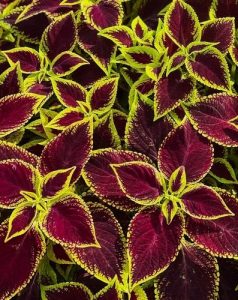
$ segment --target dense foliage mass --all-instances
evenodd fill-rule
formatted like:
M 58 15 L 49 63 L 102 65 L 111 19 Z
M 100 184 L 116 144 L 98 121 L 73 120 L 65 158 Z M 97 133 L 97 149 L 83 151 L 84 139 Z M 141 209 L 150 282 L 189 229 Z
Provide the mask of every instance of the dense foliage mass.
M 235 36 L 238 25 L 238 1 L 231 0 L 0 0 L 0 264 L 0 299 L 39 300 L 237 300 L 238 268 L 238 179 L 238 100 L 237 91 L 238 41 Z

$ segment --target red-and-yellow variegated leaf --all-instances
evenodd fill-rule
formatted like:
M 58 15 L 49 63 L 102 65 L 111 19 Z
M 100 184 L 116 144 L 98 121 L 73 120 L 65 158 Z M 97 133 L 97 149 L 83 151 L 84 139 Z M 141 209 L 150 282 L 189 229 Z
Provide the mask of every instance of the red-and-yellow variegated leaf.
M 120 24 L 122 23 L 123 13 L 123 8 L 120 0 L 100 0 L 95 3 L 92 1 L 86 1 L 82 3 L 82 9 L 85 17 L 88 23 L 92 26 L 98 30 L 101 30 L 108 27 L 121 25 Z
M 94 300 L 123 300 L 122 292 L 119 291 L 115 285 L 113 281 L 112 284 L 110 284 L 103 289 L 99 291 L 95 296 L 94 294 Z M 131 300 L 133 300 L 132 298 Z
M 144 209 L 135 215 L 130 224 L 128 234 L 128 245 L 130 268 L 130 284 L 132 288 L 137 285 L 150 279 L 151 279 L 167 268 L 175 258 L 177 256 L 178 252 L 184 232 L 184 223 L 181 215 L 176 215 L 170 224 L 167 224 L 166 220 L 159 208 L 154 208 Z
M 0 225 L 0 270 L 1 274 L 0 279 L 0 300 L 10 299 L 19 292 L 28 284 L 35 273 L 38 267 L 39 263 L 45 252 L 45 248 L 46 248 L 44 239 L 41 234 L 34 229 L 33 228 L 29 231 L 23 236 L 16 237 L 7 242 L 4 243 L 7 232 L 8 226 L 7 221 Z
M 111 109 L 114 104 L 117 95 L 118 83 L 119 78 L 117 77 L 108 79 L 107 78 L 101 79 L 95 83 L 89 92 L 87 96 L 87 101 L 90 105 L 93 112 L 97 114 L 102 114 L 106 112 Z
M 56 56 L 52 62 L 51 67 L 52 72 L 58 76 L 66 76 L 70 74 L 81 66 L 86 65 L 84 64 L 89 64 L 87 60 L 77 54 L 70 51 L 65 51 Z
M 64 248 L 59 244 L 53 243 L 49 243 L 47 250 L 47 255 L 50 260 L 58 264 L 68 265 L 69 264 L 73 264 L 73 262 L 69 256 L 66 252 Z
M 21 201 L 23 197 L 21 194 L 22 191 L 27 191 L 32 192 L 34 191 L 35 175 L 35 170 L 33 166 L 20 160 L 8 160 L 0 162 L 0 206 L 6 208 L 10 208 L 14 207 Z
M 39 55 L 37 51 L 31 48 L 27 47 L 21 47 L 17 48 L 14 48 L 3 52 L 6 57 L 11 65 L 16 63 L 19 62 L 21 71 L 25 73 L 29 73 L 38 72 L 40 69 L 40 64 L 41 64 Z
M 42 153 L 39 165 L 42 174 L 46 174 L 52 171 L 63 169 L 67 169 L 72 167 L 76 167 L 75 171 L 72 177 L 72 181 L 76 181 L 81 174 L 82 169 L 88 160 L 92 147 L 92 139 L 93 141 L 92 132 L 92 119 L 87 119 L 87 120 L 74 124 L 66 128 L 62 133 L 57 136 L 46 145 Z
M 187 180 L 189 182 L 197 181 L 203 178 L 209 171 L 212 165 L 213 161 L 213 148 L 209 141 L 204 138 L 195 131 L 187 120 L 184 124 L 171 131 L 169 135 L 167 136 L 159 150 L 158 159 L 159 169 L 169 178 L 174 171 L 179 167 L 184 166 Z
M 111 166 L 117 178 L 119 186 L 125 195 L 126 196 L 133 201 L 139 204 L 149 205 L 154 204 L 159 202 L 160 197 L 163 193 L 163 189 L 160 175 L 157 169 L 148 163 L 132 161 L 119 164 L 112 164 Z
M 193 76 L 196 80 L 205 85 L 212 88 L 223 91 L 230 91 L 231 87 L 230 76 L 228 65 L 226 60 L 222 53 L 214 47 L 211 47 L 201 52 L 194 52 L 189 59 L 189 56 L 185 61 L 186 67 L 191 76 Z
M 46 286 L 42 286 L 41 291 L 42 299 L 47 300 L 57 300 L 55 299 L 62 300 L 93 300 L 93 296 L 91 292 L 85 285 L 75 282 L 67 282 L 63 283 L 59 283 L 54 285 Z
M 74 16 L 72 12 L 68 13 L 69 14 L 62 15 L 57 18 L 52 22 L 50 24 L 45 30 L 42 36 L 42 39 L 40 45 L 40 49 L 43 53 L 47 54 L 48 58 L 52 61 L 55 57 L 64 51 L 68 51 L 73 49 L 75 45 L 77 33 L 76 32 L 76 22 Z
M 234 214 L 234 216 L 229 216 L 213 220 L 208 220 L 196 219 L 191 217 L 187 217 L 186 228 L 187 233 L 192 240 L 198 245 L 203 248 L 212 254 L 216 256 L 223 257 L 238 257 L 238 217 L 238 202 L 236 198 L 232 195 L 225 191 L 218 191 L 218 192 L 228 207 Z
M 98 247 L 98 243 L 96 239 L 94 226 L 92 217 L 90 212 L 87 206 L 83 200 L 78 196 L 74 194 L 70 194 L 66 196 L 61 198 L 56 202 L 51 205 L 48 210 L 42 213 L 40 225 L 43 231 L 48 238 L 57 243 L 59 243 L 65 247 Z
M 165 300 L 171 299 L 176 300 L 184 299 L 195 300 L 199 299 L 204 300 L 210 300 L 217 299 L 219 284 L 219 272 L 217 260 L 213 256 L 194 245 L 185 243 L 183 246 L 176 260 L 171 264 L 169 268 L 158 277 L 157 282 L 156 291 L 160 300 Z
M 3 97 L 0 102 L 0 138 L 15 131 L 21 128 L 33 115 L 37 106 L 38 106 L 41 100 L 38 95 L 28 93 L 22 94 L 16 94 Z
M 133 31 L 128 27 L 123 25 L 119 26 L 114 26 L 106 28 L 100 32 L 100 35 L 105 37 L 109 39 L 114 42 L 117 46 L 122 47 L 132 47 L 134 43 L 133 41 L 134 37 Z
M 13 94 L 21 93 L 23 90 L 23 80 L 21 72 L 19 63 L 17 63 L 9 68 L 4 72 L 1 74 L 0 79 L 0 99 L 6 96 Z
M 186 213 L 195 218 L 202 219 L 217 219 L 228 216 L 233 216 L 232 212 L 227 206 L 220 195 L 216 191 L 209 187 L 199 184 L 200 185 L 191 186 L 184 190 L 181 196 L 182 203 L 182 207 Z
M 122 274 L 126 258 L 124 234 L 120 225 L 117 220 L 109 209 L 100 204 L 89 203 L 89 207 L 92 214 L 97 240 L 100 247 L 74 248 L 69 248 L 67 252 L 73 260 L 88 272 L 101 280 L 108 283 L 112 281 L 116 275 L 120 282 L 122 279 Z
M 140 154 L 134 152 L 109 149 L 103 149 L 94 151 L 91 156 L 83 171 L 83 177 L 87 184 L 94 193 L 96 195 L 105 202 L 110 205 L 116 207 L 120 209 L 134 209 L 138 207 L 138 206 L 125 196 L 121 189 L 119 185 L 116 177 L 110 165 L 115 164 L 122 163 L 130 161 L 147 161 L 148 159 L 144 156 Z
M 234 43 L 235 39 L 235 20 L 236 19 L 227 17 L 225 18 L 219 18 L 215 19 L 205 22 L 202 28 L 202 41 L 203 41 L 214 43 L 218 43 L 214 46 L 218 49 L 223 53 L 226 53 L 229 49 Z
M 215 94 L 201 98 L 198 103 L 186 109 L 186 113 L 194 127 L 197 130 L 204 136 L 212 141 L 224 146 L 229 147 L 238 147 L 238 130 L 237 126 L 238 104 L 238 96 L 231 96 L 224 93 Z
M 150 300 L 149 296 L 148 298 L 146 293 L 141 286 L 136 286 L 138 287 L 135 287 L 133 291 L 131 293 L 130 298 L 131 296 L 130 300 Z
M 173 0 L 168 9 L 165 16 L 165 29 L 167 33 L 173 40 L 175 42 L 180 46 L 186 46 L 190 43 L 196 40 L 199 40 L 201 36 L 201 30 L 199 21 L 197 16 L 195 12 L 191 6 L 187 4 L 182 0 Z
M 56 78 L 51 78 L 52 86 L 53 86 L 53 90 L 57 98 L 64 106 L 69 107 L 78 107 L 78 105 L 77 101 L 85 101 L 86 99 L 86 89 L 76 82 L 75 81 Z

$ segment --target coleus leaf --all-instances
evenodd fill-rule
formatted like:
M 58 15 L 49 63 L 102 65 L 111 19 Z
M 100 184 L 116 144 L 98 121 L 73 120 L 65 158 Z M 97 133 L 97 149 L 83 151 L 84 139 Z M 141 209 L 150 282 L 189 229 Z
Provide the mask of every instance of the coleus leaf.
M 56 117 L 51 120 L 47 125 L 47 127 L 58 130 L 63 130 L 70 125 L 72 125 L 72 124 L 83 120 L 85 116 L 86 115 L 77 108 L 74 108 L 68 107 L 56 115 Z
M 18 18 L 18 22 L 24 20 L 25 20 L 33 16 L 42 12 L 51 13 L 55 12 L 59 7 L 61 0 L 34 0 L 28 5 L 27 5 Z
M 137 99 L 133 104 L 131 108 L 127 122 L 125 136 L 125 142 L 128 149 L 136 151 L 142 153 L 146 155 L 156 162 L 158 154 L 158 150 L 162 142 L 167 135 L 173 127 L 171 123 L 166 118 L 162 118 L 153 122 L 154 114 L 153 106 L 142 99 Z
M 74 124 L 68 127 L 61 133 L 48 143 L 45 147 L 42 153 L 39 165 L 39 169 L 43 175 L 47 174 L 49 172 L 62 169 L 67 169 L 72 167 L 76 167 L 76 168 L 72 177 L 72 182 L 76 182 L 81 173 L 82 169 L 88 160 L 92 147 L 92 135 L 93 125 L 91 119 L 87 120 Z
M 212 165 L 213 161 L 213 148 L 211 144 L 204 138 L 195 131 L 188 121 L 186 122 L 169 133 L 161 146 L 159 150 L 158 159 L 159 169 L 163 172 L 165 176 L 169 178 L 174 171 L 179 167 L 184 166 L 187 180 L 187 182 L 199 181 L 208 173 Z
M 209 187 L 200 184 L 198 185 L 192 186 L 185 189 L 181 196 L 182 203 L 182 207 L 186 213 L 195 218 L 202 219 L 216 219 L 227 216 L 233 216 L 233 214 L 221 197 L 216 191 Z
M 21 191 L 27 191 L 32 192 L 34 191 L 35 173 L 35 169 L 31 165 L 24 162 L 16 159 L 17 160 L 8 160 L 0 162 L 0 206 L 6 208 L 10 208 L 14 207 L 22 200 L 23 196 L 21 195 Z
M 82 5 L 82 9 L 85 17 L 88 23 L 98 30 L 101 30 L 108 27 L 121 25 L 123 16 L 123 8 L 120 0 L 100 0 L 95 3 L 92 1 L 85 1 L 85 5 L 83 2 Z
M 238 107 L 237 96 L 231 96 L 224 93 L 218 93 L 205 97 L 201 98 L 199 102 L 188 109 L 186 109 L 186 113 L 194 127 L 204 136 L 213 141 L 221 145 L 228 147 L 234 147 L 238 146 L 238 130 L 236 122 L 237 115 L 238 111 Z
M 218 43 L 215 47 L 223 53 L 226 53 L 230 47 L 234 44 L 235 36 L 235 27 L 234 18 L 230 18 L 228 17 L 226 18 L 221 18 L 215 19 L 205 22 L 202 28 L 202 38 L 201 36 L 202 41 L 213 42 Z
M 81 66 L 86 65 L 84 64 L 89 64 L 87 60 L 77 54 L 70 51 L 64 51 L 55 57 L 51 65 L 51 69 L 54 74 L 58 76 L 66 76 L 70 74 L 74 71 Z
M 85 88 L 75 81 L 57 78 L 51 78 L 52 86 L 55 94 L 57 98 L 64 106 L 69 107 L 78 107 L 78 102 L 76 101 L 85 101 L 86 99 L 86 92 Z
M 109 79 L 105 78 L 101 79 L 95 83 L 87 95 L 87 103 L 89 103 L 93 113 L 100 114 L 104 113 L 111 109 L 114 104 L 117 95 L 118 83 L 119 77 L 114 77 L 116 78 L 111 78 Z
M 185 168 L 184 166 L 180 166 L 172 173 L 169 179 L 169 182 L 168 187 L 170 192 L 175 194 L 176 193 L 178 194 L 183 191 L 187 184 L 187 180 L 186 175 Z
M 49 198 L 57 196 L 63 193 L 68 188 L 69 188 L 72 176 L 76 168 L 72 166 L 72 168 L 54 171 L 49 173 L 43 178 L 42 187 L 41 186 L 42 192 L 42 196 L 45 198 Z
M 121 281 L 122 271 L 124 266 L 125 260 L 125 242 L 123 232 L 121 227 L 117 220 L 109 209 L 100 204 L 89 203 L 89 207 L 92 214 L 93 219 L 95 228 L 96 237 L 100 246 L 99 248 L 94 247 L 82 248 L 69 248 L 67 252 L 68 252 L 71 258 L 78 264 L 88 272 L 93 275 L 97 278 L 103 281 L 108 283 L 112 281 L 115 276 Z
M 130 224 L 128 234 L 128 248 L 130 259 L 130 283 L 132 288 L 137 285 L 150 279 L 151 279 L 161 272 L 165 270 L 175 258 L 177 255 L 184 232 L 184 223 L 181 216 L 176 214 L 169 226 L 159 208 L 153 207 L 155 208 L 144 209 L 135 215 Z
M 13 94 L 21 93 L 23 90 L 23 80 L 22 75 L 20 71 L 20 67 L 18 63 L 14 65 L 1 74 L 0 81 L 0 99 L 6 96 Z
M 172 55 L 167 63 L 167 67 L 166 76 L 167 76 L 174 71 L 175 71 L 181 67 L 182 67 L 185 62 L 186 57 L 185 56 L 182 51 L 177 51 L 179 52 L 174 52 L 176 53 Z
M 67 282 L 63 283 L 59 283 L 54 285 L 46 286 L 42 286 L 41 289 L 41 293 L 42 299 L 47 300 L 55 300 L 59 299 L 64 300 L 69 300 L 73 299 L 78 300 L 93 300 L 93 296 L 91 292 L 85 285 L 75 282 Z
M 47 211 L 42 213 L 41 217 L 41 221 L 40 225 L 42 230 L 47 237 L 53 241 L 62 245 L 66 247 L 97 247 L 98 244 L 96 239 L 94 227 L 92 217 L 88 208 L 84 201 L 78 196 L 74 194 L 69 194 L 51 205 Z
M 148 298 L 146 292 L 144 290 L 141 286 L 137 286 L 131 293 L 131 298 L 129 299 L 134 300 L 150 300 L 149 296 Z
M 72 12 L 65 15 L 63 15 L 57 18 L 47 27 L 42 36 L 42 39 L 40 45 L 40 49 L 42 52 L 47 54 L 48 58 L 52 61 L 56 56 L 65 51 L 69 51 L 73 49 L 75 45 L 76 41 L 77 32 L 76 31 L 76 22 Z
M 8 231 L 5 240 L 5 242 L 7 242 L 13 238 L 24 234 L 29 230 L 33 223 L 36 213 L 35 207 L 33 207 L 30 205 L 21 204 L 23 205 L 18 206 L 12 213 L 9 219 Z
M 120 50 L 123 55 L 129 64 L 135 68 L 144 68 L 149 64 L 153 63 L 154 62 L 158 62 L 160 58 L 160 55 L 158 51 L 153 48 L 146 46 L 133 46 L 135 47 L 125 48 L 121 48 Z
M 171 38 L 174 42 L 180 46 L 184 46 L 185 47 L 193 41 L 200 40 L 201 34 L 201 30 L 199 21 L 197 16 L 195 12 L 191 6 L 181 0 L 173 0 L 168 9 L 165 15 L 164 23 L 165 25 L 165 29 L 167 33 Z
M 122 47 L 132 47 L 134 43 L 133 41 L 134 37 L 133 31 L 128 27 L 123 25 L 119 25 L 121 26 L 116 26 L 108 27 L 104 29 L 100 32 L 100 35 L 105 37 L 109 39 L 114 42 L 117 46 Z
M 148 163 L 131 161 L 120 164 L 112 164 L 111 166 L 116 175 L 119 185 L 121 189 L 128 198 L 135 202 L 139 204 L 150 205 L 159 202 L 159 198 L 163 193 L 163 189 L 161 179 L 158 170 Z
M 58 264 L 65 264 L 63 265 L 73 264 L 73 262 L 66 252 L 65 250 L 60 244 L 50 243 L 48 246 L 47 251 L 47 255 L 50 260 Z
M 40 64 L 41 64 L 39 55 L 37 51 L 31 48 L 27 47 L 20 47 L 18 48 L 14 48 L 3 52 L 6 57 L 11 65 L 15 64 L 15 63 L 19 62 L 21 70 L 24 73 L 29 73 L 38 72 L 40 69 Z
M 113 42 L 102 36 L 98 35 L 98 31 L 94 29 L 89 25 L 85 23 L 82 22 L 78 27 L 78 39 L 79 45 L 84 51 L 88 53 L 98 66 L 107 74 L 108 74 L 110 67 L 110 62 L 114 54 L 115 50 L 115 46 Z
M 138 16 L 134 19 L 133 20 L 131 24 L 131 27 L 137 40 L 140 42 L 143 42 L 143 38 L 145 41 L 147 36 L 148 38 L 148 33 L 149 29 L 148 27 L 140 17 L 141 16 Z
M 237 27 L 237 22 L 236 18 L 238 13 L 238 6 L 236 0 L 228 0 L 230 1 L 222 0 L 215 0 L 217 1 L 213 1 L 210 9 L 210 13 L 211 17 L 223 18 L 226 17 L 235 17 L 236 25 Z
M 39 160 L 39 158 L 35 155 L 29 152 L 22 147 L 16 145 L 5 141 L 1 141 L 0 144 L 0 161 L 6 160 L 9 159 L 16 159 L 21 160 L 34 166 L 36 166 Z
M 231 87 L 230 77 L 229 70 L 227 63 L 224 57 L 220 51 L 213 47 L 210 48 L 201 52 L 195 52 L 189 57 L 185 60 L 186 67 L 191 76 L 193 76 L 196 80 L 205 85 L 212 88 L 223 91 L 230 91 Z
M 140 154 L 130 151 L 124 151 L 111 149 L 97 150 L 93 152 L 90 158 L 83 171 L 83 177 L 86 183 L 94 193 L 98 197 L 105 202 L 110 205 L 116 207 L 120 209 L 134 209 L 138 207 L 137 205 L 127 198 L 121 190 L 116 177 L 110 165 L 132 161 L 147 161 L 146 157 Z M 107 184 L 110 182 L 110 185 Z
M 176 300 L 183 299 L 195 300 L 198 299 L 205 300 L 217 298 L 219 282 L 219 273 L 217 261 L 213 256 L 196 246 L 191 244 L 185 243 L 175 261 L 169 267 L 169 268 L 158 277 L 156 289 L 159 299 L 163 300 L 172 299 Z M 202 288 L 200 287 L 202 282 Z
M 0 284 L 0 299 L 11 299 L 15 295 L 21 291 L 29 282 L 35 273 L 38 267 L 39 263 L 45 252 L 46 248 L 44 239 L 41 234 L 34 229 L 33 228 L 24 235 L 24 238 L 20 237 L 17 237 L 5 243 L 4 241 L 6 236 L 8 227 L 7 222 L 5 222 L 0 225 L 0 260 L 1 264 L 0 269 L 1 273 Z
M 0 136 L 2 137 L 15 131 L 21 128 L 33 115 L 37 106 L 38 106 L 41 100 L 38 95 L 33 94 L 29 93 L 23 93 L 21 94 L 16 94 L 3 97 L 0 102 Z M 17 119 L 16 117 L 17 114 Z
M 186 227 L 186 231 L 188 235 L 196 244 L 205 249 L 213 255 L 221 257 L 236 257 L 238 254 L 238 239 L 237 230 L 238 226 L 237 222 L 238 208 L 238 203 L 234 196 L 225 191 L 222 190 L 218 192 L 226 204 L 229 208 L 234 214 L 234 216 L 229 216 L 221 218 L 214 220 L 204 220 L 196 219 L 191 217 L 187 217 Z
M 180 73 L 174 72 L 167 77 L 168 78 L 163 78 L 156 82 L 155 87 L 154 98 L 154 102 L 155 120 L 165 115 L 170 111 L 177 107 L 181 101 L 184 101 L 188 100 L 192 93 L 194 84 L 192 80 L 188 78 L 189 79 L 182 79 Z

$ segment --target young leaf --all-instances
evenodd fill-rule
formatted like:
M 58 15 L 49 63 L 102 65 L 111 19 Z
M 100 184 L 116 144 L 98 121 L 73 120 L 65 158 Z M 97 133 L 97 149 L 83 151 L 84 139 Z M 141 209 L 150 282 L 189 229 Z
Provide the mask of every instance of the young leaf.
M 238 211 L 238 203 L 234 196 L 225 191 L 219 191 L 219 193 L 222 198 L 231 211 L 234 213 L 234 216 L 229 216 L 221 218 L 214 220 L 205 220 L 197 219 L 190 217 L 187 218 L 186 231 L 189 237 L 199 246 L 204 248 L 213 255 L 226 258 L 231 257 L 237 257 L 238 253 L 238 225 L 237 221 Z
M 10 50 L 4 51 L 3 53 L 6 57 L 11 65 L 15 64 L 15 63 L 19 62 L 21 71 L 24 73 L 28 73 L 30 74 L 34 72 L 38 72 L 40 69 L 40 59 L 39 55 L 37 51 L 31 48 L 27 47 L 21 47 L 17 48 L 14 48 Z
M 66 76 L 70 74 L 76 70 L 78 68 L 86 64 L 89 64 L 88 61 L 83 58 L 77 54 L 70 51 L 64 51 L 55 57 L 51 64 L 51 69 L 54 74 L 58 76 Z
M 139 99 L 133 103 L 127 121 L 125 136 L 125 142 L 128 149 L 142 153 L 150 157 L 155 163 L 157 160 L 158 150 L 162 142 L 167 135 L 173 127 L 171 123 L 165 118 L 154 121 L 153 122 L 154 114 L 153 108 L 149 104 Z
M 82 169 L 86 163 L 89 158 L 90 153 L 92 148 L 92 124 L 91 120 L 86 120 L 79 123 L 76 123 L 68 127 L 60 134 L 48 143 L 45 147 L 42 153 L 39 165 L 40 170 L 43 175 L 47 174 L 49 172 L 58 170 L 63 169 L 67 169 L 73 167 L 77 167 L 72 177 L 72 182 L 76 182 L 79 177 Z
M 175 300 L 186 299 L 192 300 L 203 299 L 216 299 L 218 295 L 219 277 L 219 272 L 216 258 L 194 245 L 185 243 L 175 261 L 171 264 L 167 270 L 160 275 L 157 280 L 156 290 L 158 294 L 159 299 L 164 300 L 171 299 Z
M 231 87 L 230 77 L 228 65 L 224 57 L 220 51 L 213 47 L 210 48 L 202 52 L 198 52 L 193 54 L 185 60 L 186 67 L 191 76 L 192 76 L 198 81 L 207 86 L 218 90 L 225 91 L 230 91 Z
M 182 203 L 182 207 L 186 213 L 195 218 L 204 219 L 218 219 L 227 216 L 233 216 L 233 214 L 227 206 L 220 195 L 216 191 L 209 187 L 202 185 L 197 185 L 193 187 L 192 186 L 185 190 L 181 196 Z
M 6 208 L 11 208 L 16 206 L 23 198 L 21 194 L 22 191 L 27 191 L 32 192 L 34 191 L 35 173 L 35 169 L 31 165 L 24 162 L 16 159 L 17 160 L 8 160 L 0 162 L 0 206 Z
M 94 296 L 94 300 L 123 300 L 123 296 L 119 289 L 115 287 L 114 282 L 113 282 L 101 290 L 95 295 Z M 133 300 L 132 297 L 131 300 Z
M 1 274 L 0 281 L 0 299 L 10 299 L 22 290 L 29 282 L 35 273 L 38 267 L 39 263 L 45 252 L 46 248 L 45 241 L 41 234 L 34 229 L 32 229 L 25 234 L 24 237 L 21 236 L 4 243 L 7 232 L 8 225 L 6 221 L 0 225 L 0 270 Z
M 72 168 L 54 171 L 53 171 L 49 173 L 43 178 L 42 187 L 42 196 L 45 198 L 49 198 L 54 197 L 59 195 L 63 192 L 68 189 L 70 185 L 71 179 L 76 168 L 77 167 L 72 167 Z
M 9 219 L 8 230 L 5 240 L 5 242 L 7 242 L 13 238 L 20 236 L 24 234 L 29 230 L 33 223 L 36 213 L 35 207 L 28 205 L 23 204 L 23 205 L 18 206 L 12 213 Z
M 122 25 L 120 26 L 114 26 L 103 29 L 100 33 L 100 35 L 114 42 L 117 46 L 122 47 L 132 47 L 134 42 L 133 41 L 134 37 L 133 32 L 129 27 Z
M 184 166 L 180 166 L 172 173 L 169 179 L 169 191 L 172 193 L 176 193 L 178 194 L 182 192 L 186 186 L 187 184 L 187 182 L 185 168 Z
M 51 78 L 51 80 L 54 92 L 57 98 L 64 106 L 69 107 L 78 107 L 78 102 L 76 101 L 85 101 L 86 99 L 86 89 L 76 82 L 75 81 L 57 78 Z
M 160 175 L 156 168 L 151 165 L 147 163 L 131 161 L 120 164 L 112 164 L 111 166 L 113 170 L 116 175 L 119 185 L 124 194 L 130 199 L 135 202 L 139 204 L 146 205 L 151 205 L 159 202 L 159 197 L 163 194 L 163 189 L 161 184 Z
M 170 133 L 164 141 L 159 151 L 158 158 L 159 169 L 160 169 L 168 179 L 174 171 L 179 167 L 184 166 L 186 174 L 187 182 L 192 182 L 201 180 L 209 171 L 212 165 L 213 161 L 213 148 L 211 144 L 204 138 L 197 133 L 192 127 L 187 120 L 184 124 L 178 127 L 172 131 Z
M 100 0 L 95 3 L 92 2 L 94 1 L 85 1 L 85 5 L 83 2 L 82 5 L 82 9 L 85 17 L 88 23 L 95 28 L 100 31 L 101 30 L 108 27 L 121 25 L 123 16 L 123 8 L 120 0 Z
M 37 95 L 28 93 L 23 94 L 16 94 L 3 97 L 0 102 L 0 136 L 2 137 L 15 131 L 21 128 L 33 115 L 37 106 L 38 106 L 41 99 Z
M 158 62 L 160 59 L 160 55 L 158 51 L 153 48 L 146 46 L 133 46 L 135 47 L 125 48 L 121 48 L 121 51 L 123 55 L 129 64 L 134 68 L 144 68 L 149 64 L 150 64 L 154 62 Z
M 110 205 L 116 207 L 120 209 L 134 209 L 138 207 L 137 205 L 127 198 L 121 190 L 116 177 L 110 165 L 113 164 L 117 164 L 132 161 L 146 161 L 146 159 L 143 155 L 129 151 L 114 150 L 109 148 L 110 149 L 97 150 L 93 152 L 88 162 L 85 167 L 82 175 L 86 183 L 94 193 L 97 196 L 105 202 Z
M 76 41 L 76 22 L 72 12 L 61 16 L 57 18 L 47 27 L 42 36 L 42 39 L 40 45 L 40 50 L 47 55 L 47 56 L 51 61 L 58 55 L 64 51 L 69 51 L 73 49 L 75 45 Z
M 184 102 L 190 98 L 193 91 L 194 85 L 192 79 L 182 79 L 179 73 L 173 72 L 175 73 L 170 74 L 167 78 L 163 78 L 156 82 L 155 87 L 154 97 L 154 102 L 155 120 L 162 117 L 175 108 L 179 105 L 182 100 Z
M 233 184 L 238 181 L 237 180 L 235 171 L 231 164 L 225 159 L 221 158 L 215 158 L 214 161 L 214 163 L 209 173 L 212 177 L 213 177 L 218 181 L 225 184 Z
M 188 109 L 186 109 L 186 113 L 194 127 L 204 136 L 212 141 L 224 146 L 229 147 L 238 147 L 238 130 L 236 122 L 238 111 L 238 96 L 231 96 L 224 93 L 218 93 L 220 94 L 215 94 L 201 98 L 199 102 L 193 106 Z
M 97 278 L 108 283 L 114 279 L 115 275 L 120 282 L 125 261 L 125 242 L 123 232 L 121 227 L 117 220 L 109 209 L 100 204 L 90 203 L 89 206 L 93 218 L 95 229 L 96 236 L 100 247 L 76 248 L 72 248 L 68 249 L 68 252 L 73 259 L 78 264 L 88 272 Z
M 111 109 L 114 104 L 117 95 L 118 83 L 119 78 L 117 77 L 108 79 L 107 78 L 101 79 L 95 83 L 89 92 L 87 96 L 87 102 L 89 103 L 93 113 L 100 114 L 102 114 L 106 112 Z
M 91 292 L 85 285 L 75 282 L 66 282 L 64 283 L 59 283 L 54 285 L 46 286 L 42 286 L 41 289 L 41 295 L 43 300 L 54 300 L 58 299 L 63 300 L 73 300 L 71 299 L 80 300 L 93 300 L 93 296 Z
M 135 36 L 139 42 L 142 42 L 145 37 L 146 39 L 147 32 L 148 34 L 148 27 L 140 17 L 141 16 L 137 16 L 133 21 L 132 20 L 131 27 L 135 35 Z
M 50 206 L 49 210 L 43 213 L 41 217 L 41 221 L 40 225 L 44 233 L 49 239 L 66 247 L 94 247 L 98 245 L 97 243 L 92 217 L 88 208 L 84 201 L 78 196 L 74 194 L 71 194 L 62 198 Z
M 223 53 L 226 53 L 230 47 L 234 44 L 235 38 L 235 25 L 234 18 L 230 18 L 226 17 L 228 18 L 221 18 L 215 19 L 205 22 L 202 28 L 202 38 L 201 36 L 202 41 L 217 43 L 218 43 L 215 47 Z
M 166 32 L 170 36 L 172 40 L 180 46 L 184 46 L 185 47 L 193 41 L 200 40 L 201 34 L 201 30 L 199 21 L 197 16 L 195 12 L 191 6 L 187 4 L 182 0 L 173 0 L 168 9 L 165 15 L 164 23 Z
M 131 221 L 128 234 L 128 244 L 130 260 L 131 288 L 154 277 L 166 269 L 175 258 L 177 256 L 178 252 L 184 232 L 184 226 L 182 217 L 178 215 L 174 217 L 172 222 L 168 225 L 164 217 L 159 208 L 152 208 L 143 210 L 137 214 L 135 216 Z

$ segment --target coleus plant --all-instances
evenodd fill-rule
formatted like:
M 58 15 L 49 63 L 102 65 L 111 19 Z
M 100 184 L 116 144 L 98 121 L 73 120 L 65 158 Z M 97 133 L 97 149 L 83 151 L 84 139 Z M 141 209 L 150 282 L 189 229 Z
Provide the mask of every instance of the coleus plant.
M 0 299 L 39 300 L 69 299 L 92 300 L 171 300 L 181 299 L 222 300 L 237 300 L 238 270 L 237 264 L 238 250 L 238 204 L 237 199 L 238 153 L 237 42 L 238 8 L 237 1 L 211 0 L 207 1 L 187 0 L 1 0 L 0 5 L 0 210 Z

